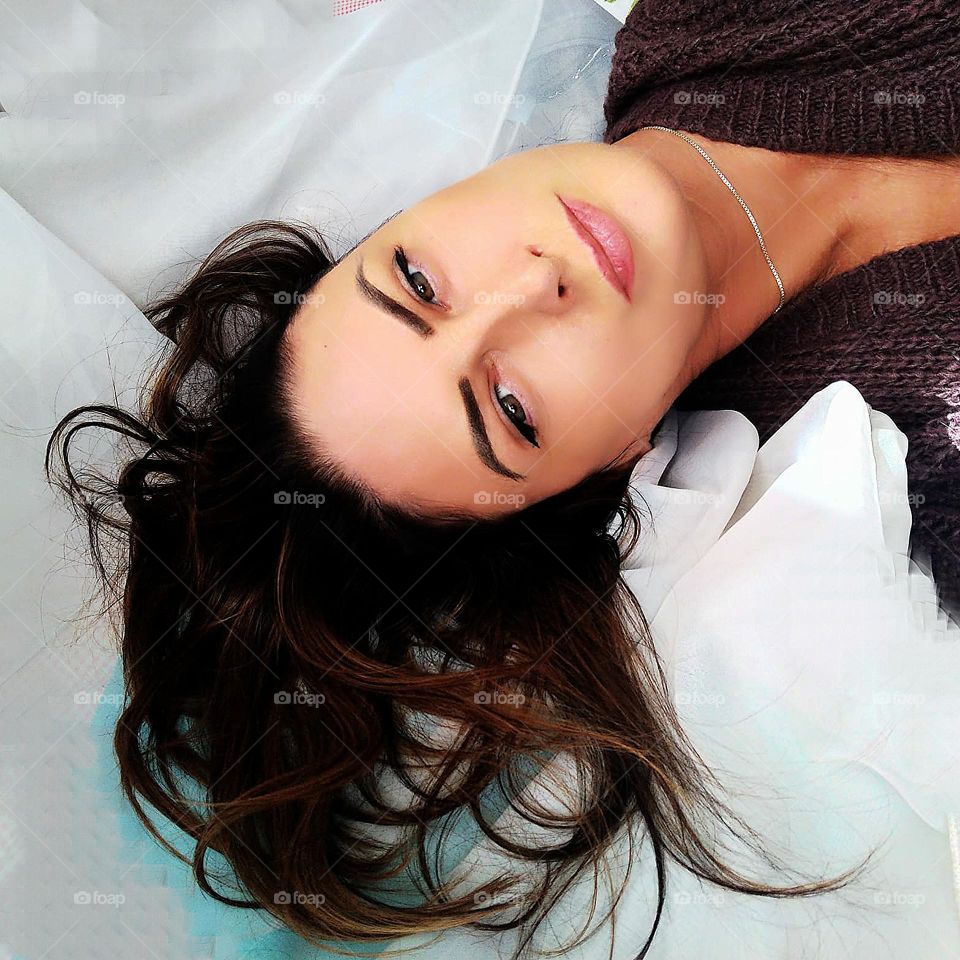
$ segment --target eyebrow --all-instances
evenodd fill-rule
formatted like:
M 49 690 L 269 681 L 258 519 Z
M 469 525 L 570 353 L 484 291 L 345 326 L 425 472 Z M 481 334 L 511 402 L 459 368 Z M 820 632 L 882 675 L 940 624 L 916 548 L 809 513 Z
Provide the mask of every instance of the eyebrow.
M 511 470 L 498 458 L 492 446 L 482 413 L 469 377 L 461 377 L 458 381 L 458 388 L 464 407 L 472 442 L 479 458 L 493 472 L 516 481 L 526 479 L 526 475 Z M 357 288 L 362 297 L 382 311 L 404 323 L 422 338 L 426 339 L 435 333 L 435 328 L 415 312 L 369 282 L 363 271 L 362 257 L 358 263 L 355 279 Z
M 435 328 L 416 313 L 375 286 L 365 277 L 363 270 L 363 262 L 362 257 L 358 263 L 355 279 L 357 288 L 361 295 L 375 306 L 409 326 L 422 338 L 427 338 L 435 334 Z

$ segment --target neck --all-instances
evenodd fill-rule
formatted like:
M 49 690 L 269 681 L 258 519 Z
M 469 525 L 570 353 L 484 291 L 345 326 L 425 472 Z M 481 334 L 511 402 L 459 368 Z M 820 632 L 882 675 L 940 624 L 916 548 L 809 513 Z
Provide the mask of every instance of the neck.
M 747 339 L 775 310 L 780 300 L 779 288 L 760 247 L 758 238 L 742 206 L 708 163 L 689 143 L 666 131 L 640 129 L 612 146 L 639 151 L 668 171 L 688 201 L 691 215 L 704 248 L 707 298 L 704 336 L 689 364 L 688 381 Z M 838 185 L 837 169 L 826 159 L 719 142 L 681 130 L 704 149 L 750 208 L 761 232 L 768 253 L 784 285 L 785 303 L 805 288 L 839 273 L 843 248 L 849 225 Z

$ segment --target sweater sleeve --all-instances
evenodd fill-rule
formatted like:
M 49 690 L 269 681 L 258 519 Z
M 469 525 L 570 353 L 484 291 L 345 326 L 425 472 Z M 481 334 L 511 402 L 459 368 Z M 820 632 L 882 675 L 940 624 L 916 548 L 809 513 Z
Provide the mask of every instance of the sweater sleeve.
M 923 155 L 931 135 L 939 142 L 936 154 L 960 150 L 954 123 L 949 120 L 960 79 L 960 9 L 954 0 L 876 0 L 867 4 L 853 0 L 789 0 L 776 4 L 749 4 L 736 0 L 640 0 L 616 35 L 609 87 L 604 106 L 607 144 L 616 141 L 646 122 L 695 131 L 713 139 L 794 151 Z M 916 123 L 891 125 L 889 115 L 892 110 L 910 110 Z M 889 141 L 893 125 L 899 133 L 900 142 Z

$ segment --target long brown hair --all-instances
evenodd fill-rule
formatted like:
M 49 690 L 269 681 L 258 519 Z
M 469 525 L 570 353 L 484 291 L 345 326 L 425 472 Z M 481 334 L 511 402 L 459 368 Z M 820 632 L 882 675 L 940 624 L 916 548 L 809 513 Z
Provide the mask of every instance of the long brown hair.
M 192 866 L 201 889 L 224 903 L 264 909 L 308 940 L 336 949 L 336 940 L 375 941 L 473 924 L 483 929 L 521 928 L 519 957 L 552 905 L 585 869 L 599 876 L 604 852 L 637 817 L 649 839 L 658 881 L 657 912 L 640 957 L 645 956 L 664 911 L 668 859 L 721 888 L 765 896 L 802 896 L 839 888 L 864 866 L 830 879 L 775 886 L 751 879 L 725 863 L 718 824 L 785 875 L 789 873 L 721 797 L 721 788 L 681 729 L 643 612 L 621 576 L 621 561 L 640 535 L 641 511 L 628 489 L 632 466 L 598 471 L 572 488 L 493 521 L 458 515 L 420 516 L 382 502 L 340 470 L 335 457 L 307 441 L 291 412 L 285 329 L 306 294 L 337 262 L 319 232 L 302 225 L 261 220 L 225 238 L 176 292 L 149 305 L 145 314 L 172 342 L 158 362 L 136 415 L 109 404 L 79 407 L 60 420 L 47 445 L 46 472 L 86 522 L 105 609 L 117 611 L 126 698 L 113 738 L 124 791 L 143 824 L 176 856 L 145 811 L 144 800 L 197 841 Z M 519 866 L 480 888 L 456 895 L 430 863 L 428 836 L 465 810 Z M 556 756 L 569 758 L 577 790 L 572 809 L 542 809 L 516 788 L 518 757 L 543 771 Z M 113 477 L 70 464 L 71 441 L 87 427 L 108 428 L 134 446 Z M 504 783 L 514 811 L 554 833 L 555 843 L 523 841 L 484 819 L 484 792 Z M 410 905 L 376 895 L 385 883 L 413 866 L 422 897 Z M 221 853 L 234 871 L 237 896 L 214 888 L 204 862 L 210 850 Z M 438 746 L 412 720 L 420 715 L 451 725 L 458 736 Z M 380 791 L 385 770 L 408 790 L 413 802 L 396 809 Z M 378 846 L 363 824 L 397 830 L 394 845 Z

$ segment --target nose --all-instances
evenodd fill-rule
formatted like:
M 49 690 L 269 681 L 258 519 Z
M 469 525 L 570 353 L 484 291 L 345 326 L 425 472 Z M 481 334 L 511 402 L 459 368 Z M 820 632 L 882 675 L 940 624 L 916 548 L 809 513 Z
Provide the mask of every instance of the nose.
M 526 249 L 529 256 L 525 258 L 524 268 L 518 279 L 518 291 L 523 298 L 524 304 L 532 309 L 555 314 L 566 308 L 568 293 L 563 280 L 561 262 L 558 258 L 547 256 L 539 245 L 531 244 Z
M 536 318 L 553 320 L 571 307 L 573 298 L 564 283 L 562 261 L 558 258 L 545 255 L 542 247 L 532 244 L 516 251 L 507 268 L 502 267 L 496 275 L 498 281 L 495 289 L 477 290 L 474 295 L 474 308 L 467 313 L 473 322 L 444 325 L 452 342 L 460 340 L 476 322 L 483 342 L 506 335 L 529 334 L 535 325 Z
M 559 316 L 571 308 L 573 301 L 572 291 L 565 286 L 563 260 L 545 254 L 541 246 L 530 244 L 516 251 L 510 261 L 509 268 L 503 266 L 496 274 L 498 284 L 495 290 L 476 291 L 473 309 L 465 312 L 463 321 L 443 325 L 444 337 L 457 364 L 462 364 L 465 353 L 475 352 L 479 356 L 490 347 L 502 350 L 530 338 L 536 339 L 541 324 L 553 325 Z

